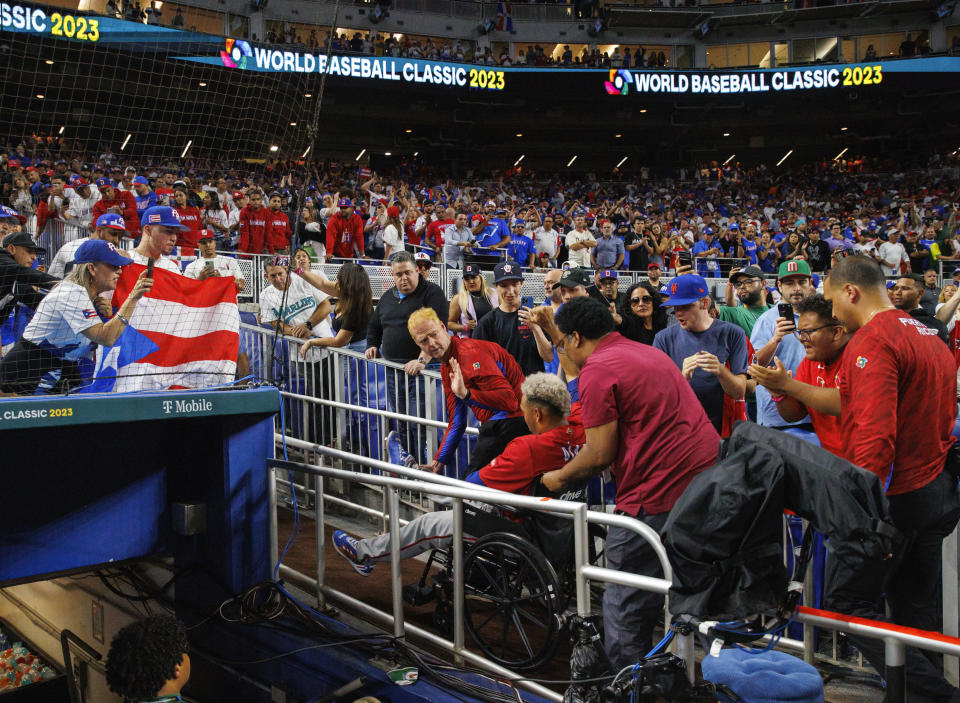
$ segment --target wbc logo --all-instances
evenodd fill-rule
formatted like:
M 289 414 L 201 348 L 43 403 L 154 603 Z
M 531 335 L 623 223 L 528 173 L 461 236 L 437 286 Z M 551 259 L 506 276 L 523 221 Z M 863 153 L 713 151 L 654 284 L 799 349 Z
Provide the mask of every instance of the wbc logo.
M 629 94 L 629 86 L 633 79 L 630 71 L 623 69 L 609 71 L 609 80 L 604 82 L 604 86 L 607 93 L 611 95 L 619 95 L 624 96 Z
M 245 69 L 247 65 L 248 59 L 253 53 L 249 44 L 245 41 L 227 38 L 225 42 L 225 50 L 220 52 L 220 56 L 223 63 L 226 67 Z

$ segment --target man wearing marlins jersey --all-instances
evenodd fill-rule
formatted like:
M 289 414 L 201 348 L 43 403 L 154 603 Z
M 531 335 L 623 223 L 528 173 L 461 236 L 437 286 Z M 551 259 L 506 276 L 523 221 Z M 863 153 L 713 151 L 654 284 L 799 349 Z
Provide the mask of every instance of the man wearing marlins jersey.
M 586 438 L 580 418 L 579 402 L 573 405 L 564 383 L 554 374 L 538 373 L 528 377 L 522 384 L 520 407 L 525 423 L 532 434 L 514 438 L 501 453 L 484 466 L 466 477 L 467 481 L 486 487 L 523 495 L 530 494 L 538 477 L 547 471 L 561 467 L 578 453 Z M 453 536 L 453 511 L 440 511 L 423 514 L 400 529 L 400 558 L 410 558 L 430 549 L 450 546 Z M 343 531 L 337 530 L 333 534 L 335 549 L 363 576 L 368 576 L 375 563 L 390 560 L 390 534 L 386 533 L 369 539 L 359 540 Z M 490 520 L 480 509 L 464 505 L 464 541 L 471 542 L 489 530 Z M 561 496 L 569 500 L 582 500 L 582 489 Z
M 263 289 L 260 295 L 260 321 L 279 329 L 282 334 L 303 339 L 311 337 L 334 337 L 328 316 L 332 308 L 327 295 L 309 284 L 297 275 L 290 275 L 286 263 L 286 256 L 268 260 L 265 266 L 265 274 L 271 285 Z M 319 347 L 308 350 L 307 361 L 318 361 L 323 357 L 324 351 Z

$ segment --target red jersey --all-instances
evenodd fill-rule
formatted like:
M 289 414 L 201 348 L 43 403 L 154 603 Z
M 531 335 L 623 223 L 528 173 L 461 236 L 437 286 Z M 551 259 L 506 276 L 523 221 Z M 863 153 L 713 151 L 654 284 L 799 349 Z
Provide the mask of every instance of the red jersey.
M 158 203 L 168 204 L 172 207 L 174 202 L 173 198 L 175 191 L 171 188 L 163 186 L 154 189 L 155 194 L 156 193 L 158 199 Z
M 944 467 L 947 453 L 954 440 L 951 435 L 956 417 L 956 365 L 950 352 L 937 336 L 937 332 L 902 311 L 888 310 L 879 313 L 853 335 L 844 352 L 840 373 L 841 429 L 846 442 L 845 459 L 874 473 L 884 482 L 890 477 L 887 495 L 896 495 L 921 488 L 936 478 Z
M 421 244 L 421 240 L 419 236 L 416 232 L 415 224 L 416 220 L 409 220 L 404 226 L 406 241 L 412 245 L 417 246 Z
M 136 202 L 132 194 L 128 191 L 124 191 L 114 188 L 114 198 L 110 199 L 102 198 L 94 204 L 92 212 L 94 222 L 111 208 L 116 207 L 120 208 L 126 226 L 127 236 L 136 237 L 140 232 L 140 222 Z
M 198 246 L 199 238 L 203 228 L 202 223 L 202 216 L 200 210 L 193 206 L 188 206 L 181 208 L 176 206 L 174 209 L 179 215 L 181 224 L 189 228 L 185 230 L 179 230 L 177 237 L 177 246 L 181 248 L 181 255 L 190 256 L 194 254 L 194 248 Z
M 631 341 L 613 331 L 602 339 L 583 365 L 578 385 L 585 429 L 616 422 L 618 431 L 617 455 L 611 467 L 617 485 L 616 508 L 635 516 L 642 508 L 648 515 L 668 512 L 695 475 L 715 463 L 719 450 L 720 438 L 689 383 L 669 356 L 654 347 Z
M 266 245 L 271 253 L 287 250 L 290 246 L 291 230 L 288 217 L 283 211 L 270 209 L 269 208 L 266 226 L 267 230 L 266 235 Z
M 502 453 L 478 471 L 478 478 L 484 486 L 518 494 L 529 494 L 531 483 L 539 476 L 549 471 L 561 468 L 575 456 L 585 442 L 585 433 L 583 429 L 579 403 L 574 403 L 567 419 L 569 423 L 538 435 L 525 435 L 511 440 Z
M 365 247 L 363 233 L 363 219 L 354 211 L 349 217 L 344 217 L 339 213 L 333 215 L 327 223 L 326 250 L 328 255 L 343 258 L 356 258 L 364 255 Z
M 828 364 L 804 358 L 800 363 L 794 375 L 795 380 L 820 388 L 840 388 L 840 374 L 843 357 L 843 351 L 839 356 Z M 806 409 L 816 434 L 823 448 L 840 457 L 845 456 L 844 443 L 842 437 L 840 418 L 832 415 L 828 415 L 808 407 Z
M 524 378 L 521 368 L 510 354 L 498 344 L 467 338 L 452 337 L 448 359 L 455 358 L 459 363 L 466 387 L 469 392 L 469 400 L 458 399 L 452 392 L 449 376 L 451 369 L 447 359 L 441 364 L 441 372 L 448 418 L 448 426 L 438 449 L 435 460 L 447 463 L 459 444 L 466 427 L 468 408 L 481 424 L 490 420 L 518 417 L 522 415 L 519 404 L 522 395 L 520 388 Z
M 953 356 L 958 369 L 960 369 L 960 324 L 955 322 L 948 339 L 949 347 Z
M 259 254 L 263 253 L 266 246 L 266 226 L 270 211 L 266 206 L 256 209 L 249 205 L 241 210 L 238 223 L 239 241 L 238 247 L 240 251 L 248 253 Z
M 448 225 L 454 224 L 454 220 L 436 220 L 427 226 L 425 234 L 425 240 L 431 242 L 438 251 L 442 250 L 443 244 L 443 233 Z

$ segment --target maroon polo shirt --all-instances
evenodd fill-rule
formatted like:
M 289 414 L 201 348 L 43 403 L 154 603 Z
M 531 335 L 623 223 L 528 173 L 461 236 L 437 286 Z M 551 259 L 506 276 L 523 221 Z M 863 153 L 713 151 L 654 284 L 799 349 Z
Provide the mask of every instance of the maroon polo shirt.
M 672 360 L 660 350 L 629 340 L 614 331 L 602 339 L 584 365 L 579 378 L 579 392 L 585 429 L 618 422 L 619 446 L 612 469 L 617 485 L 616 508 L 635 516 L 641 509 L 649 515 L 668 512 L 695 475 L 716 462 L 720 438 L 690 386 Z

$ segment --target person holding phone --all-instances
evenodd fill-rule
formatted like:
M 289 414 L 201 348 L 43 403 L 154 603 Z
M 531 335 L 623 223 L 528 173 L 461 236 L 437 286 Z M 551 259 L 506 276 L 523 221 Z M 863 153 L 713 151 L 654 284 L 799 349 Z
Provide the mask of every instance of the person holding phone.
M 211 277 L 234 276 L 237 292 L 244 290 L 245 279 L 238 266 L 235 258 L 220 255 L 216 253 L 216 239 L 214 234 L 207 229 L 199 239 L 199 248 L 201 256 L 189 264 L 185 270 L 184 275 L 191 278 L 202 280 Z
M 781 305 L 771 308 L 757 318 L 749 338 L 756 352 L 756 363 L 762 366 L 772 366 L 778 358 L 785 369 L 794 374 L 806 354 L 803 344 L 792 332 L 796 329 L 797 317 L 796 309 L 800 302 L 816 293 L 816 289 L 813 285 L 810 266 L 805 260 L 791 260 L 782 262 L 779 268 L 777 285 L 782 297 Z M 797 428 L 812 432 L 813 428 L 808 416 L 789 423 L 781 417 L 769 391 L 761 386 L 756 389 L 757 405 L 757 420 L 759 424 L 780 429 Z
M 544 362 L 552 362 L 554 357 L 552 344 L 540 326 L 529 317 L 531 306 L 523 306 L 522 294 L 523 278 L 521 264 L 512 260 L 508 260 L 497 265 L 494 270 L 494 276 L 498 300 L 498 307 L 481 318 L 472 334 L 473 339 L 495 342 L 501 345 L 518 362 L 525 376 L 544 371 Z

